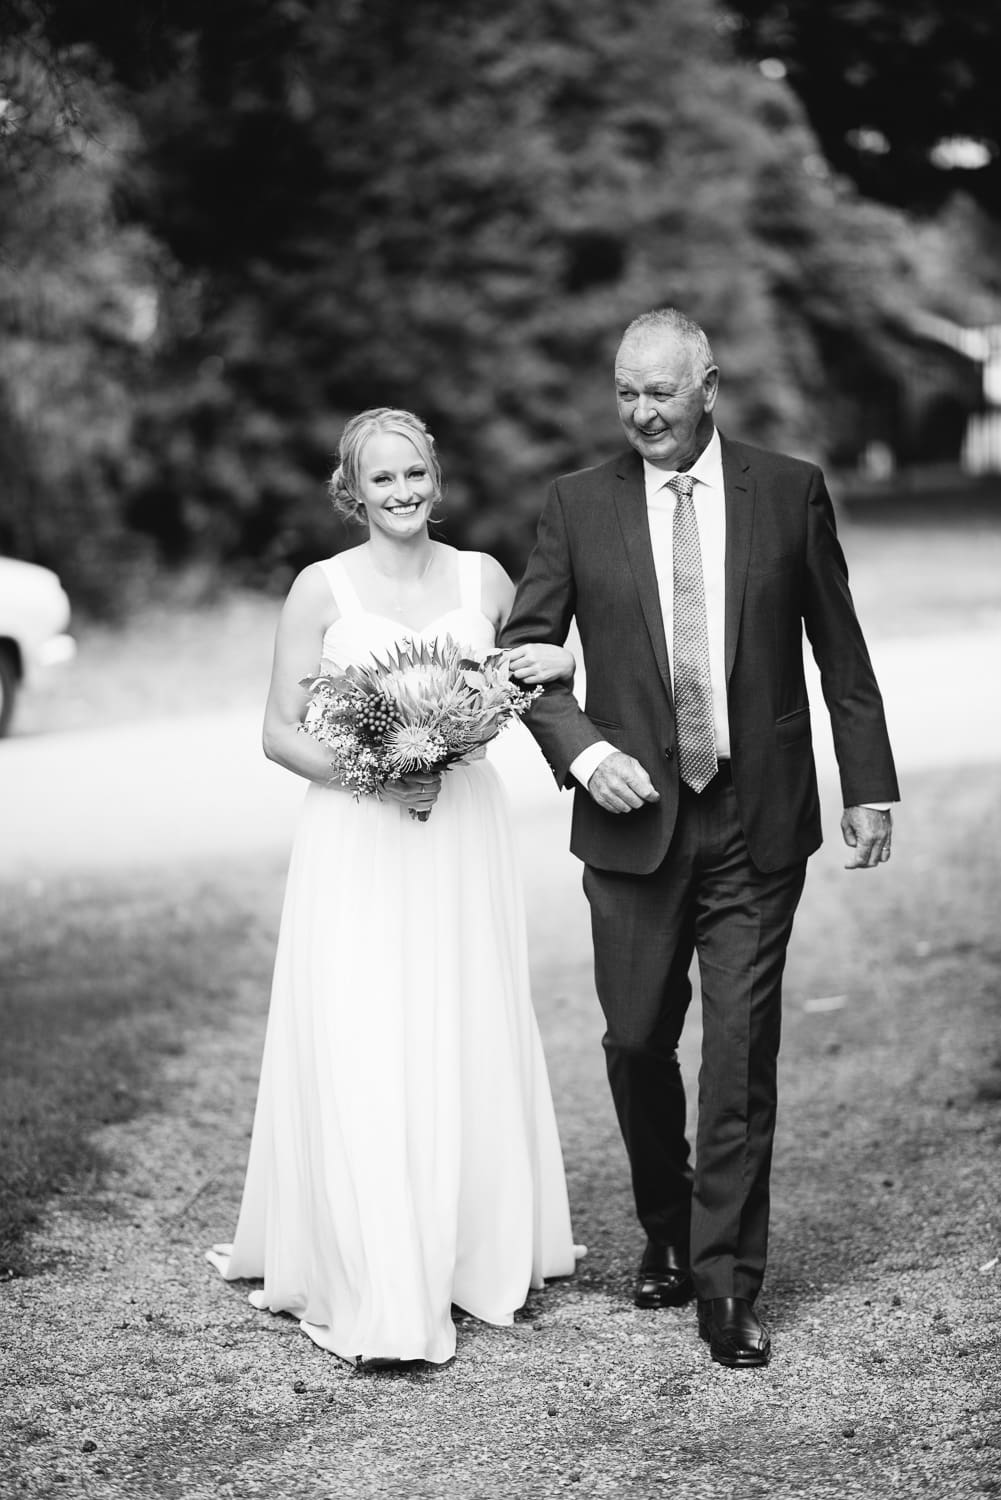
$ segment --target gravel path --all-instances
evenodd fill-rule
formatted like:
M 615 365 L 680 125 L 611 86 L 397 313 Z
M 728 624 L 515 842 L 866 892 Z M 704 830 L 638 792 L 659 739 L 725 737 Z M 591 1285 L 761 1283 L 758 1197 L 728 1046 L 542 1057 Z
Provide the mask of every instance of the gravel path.
M 908 777 L 906 857 L 872 878 L 844 876 L 833 840 L 838 810 L 828 796 L 829 845 L 813 864 L 789 966 L 770 1272 L 761 1303 L 773 1335 L 774 1363 L 764 1372 L 724 1372 L 695 1336 L 693 1311 L 639 1312 L 628 1291 L 640 1244 L 603 1071 L 577 871 L 564 853 L 565 811 L 540 792 L 519 818 L 529 886 L 535 990 L 560 1116 L 578 1238 L 591 1247 L 576 1276 L 532 1296 L 512 1331 L 462 1323 L 456 1361 L 441 1370 L 360 1374 L 314 1348 L 290 1320 L 257 1312 L 205 1265 L 201 1251 L 234 1223 L 263 1034 L 264 984 L 232 997 L 230 1009 L 190 1035 L 166 1066 L 162 1109 L 100 1133 L 114 1170 L 56 1200 L 35 1245 L 40 1273 L 0 1287 L 0 1325 L 5 1353 L 2 1496 L 320 1499 L 326 1497 L 678 1496 L 682 1500 L 767 1496 L 785 1500 L 896 1496 L 971 1497 L 1001 1492 L 998 1170 L 1001 1063 L 995 988 L 940 982 L 973 946 L 1001 959 L 995 924 L 1001 771 L 968 768 L 961 777 L 931 769 Z M 985 812 L 979 901 L 956 912 L 937 865 L 938 812 L 947 799 Z M 695 1073 L 696 1030 L 686 1040 L 685 1070 Z

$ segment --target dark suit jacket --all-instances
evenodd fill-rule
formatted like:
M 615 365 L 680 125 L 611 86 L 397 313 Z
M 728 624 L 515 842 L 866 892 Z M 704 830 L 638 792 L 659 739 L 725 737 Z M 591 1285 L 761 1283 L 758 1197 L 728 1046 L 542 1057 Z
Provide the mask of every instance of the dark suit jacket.
M 803 628 L 815 654 L 832 723 L 845 806 L 898 799 L 898 787 L 879 693 L 852 601 L 829 496 L 820 470 L 812 464 L 722 439 L 726 518 L 725 657 L 733 778 L 741 821 L 753 862 L 767 872 L 804 860 L 821 842 L 820 814 L 803 659 Z M 630 449 L 608 463 L 558 479 L 550 488 L 534 548 L 501 641 L 506 646 L 532 641 L 563 642 L 575 615 L 584 650 L 588 695 L 583 713 L 566 685 L 550 686 L 526 718 L 560 784 L 568 786 L 570 762 L 588 745 L 605 739 L 642 762 L 660 793 L 660 802 L 621 816 L 607 813 L 580 787 L 576 791 L 570 848 L 586 863 L 608 870 L 647 873 L 658 867 L 666 854 L 676 820 L 678 788 L 674 714 L 668 654 L 649 531 L 641 458 Z

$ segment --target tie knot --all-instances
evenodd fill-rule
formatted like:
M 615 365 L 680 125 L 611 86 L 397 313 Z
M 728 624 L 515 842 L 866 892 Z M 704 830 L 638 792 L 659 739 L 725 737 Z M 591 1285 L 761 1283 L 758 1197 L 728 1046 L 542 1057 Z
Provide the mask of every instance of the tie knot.
M 680 499 L 691 499 L 694 489 L 694 481 L 691 475 L 680 473 L 667 480 L 667 487 L 671 488 Z

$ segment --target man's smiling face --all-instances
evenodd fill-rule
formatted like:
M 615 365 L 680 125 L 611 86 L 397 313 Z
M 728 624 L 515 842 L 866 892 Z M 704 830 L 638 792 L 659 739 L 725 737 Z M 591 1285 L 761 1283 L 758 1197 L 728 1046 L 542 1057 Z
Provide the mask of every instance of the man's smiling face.
M 685 339 L 667 330 L 643 330 L 623 341 L 617 353 L 615 367 L 616 397 L 620 421 L 631 446 L 652 465 L 669 471 L 689 468 L 709 441 L 713 430 L 712 412 L 718 391 L 718 371 L 715 365 L 704 371 L 699 368 L 694 352 Z

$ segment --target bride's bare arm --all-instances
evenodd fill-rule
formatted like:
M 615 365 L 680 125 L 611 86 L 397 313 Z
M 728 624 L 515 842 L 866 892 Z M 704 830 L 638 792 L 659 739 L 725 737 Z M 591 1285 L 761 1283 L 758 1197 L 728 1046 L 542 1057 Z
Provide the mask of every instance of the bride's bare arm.
M 509 650 L 508 659 L 511 673 L 522 685 L 531 686 L 559 681 L 572 682 L 575 672 L 576 662 L 572 653 L 564 647 L 542 643 L 528 643 Z
M 276 637 L 273 667 L 263 726 L 263 749 L 268 758 L 308 780 L 340 790 L 346 790 L 338 778 L 330 750 L 300 728 L 309 698 L 300 681 L 318 669 L 325 631 L 338 615 L 322 571 L 314 565 L 303 571 L 293 583 L 280 616 Z M 438 775 L 417 775 L 405 777 L 384 787 L 383 795 L 417 810 L 427 810 L 436 800 L 442 780 Z
M 548 643 L 527 643 L 513 649 L 507 654 L 511 673 L 524 687 L 560 681 L 572 683 L 576 666 L 574 655 L 562 646 Z M 483 583 L 484 611 L 494 622 L 498 637 L 509 615 L 515 598 L 515 587 L 503 568 L 494 559 L 484 554 Z
M 307 691 L 300 686 L 301 679 L 318 670 L 324 632 L 338 615 L 330 591 L 320 568 L 314 565 L 301 572 L 293 583 L 282 610 L 277 629 L 272 672 L 263 725 L 263 749 L 267 757 L 305 779 L 326 785 L 337 785 L 331 751 L 300 729 L 308 700 Z

